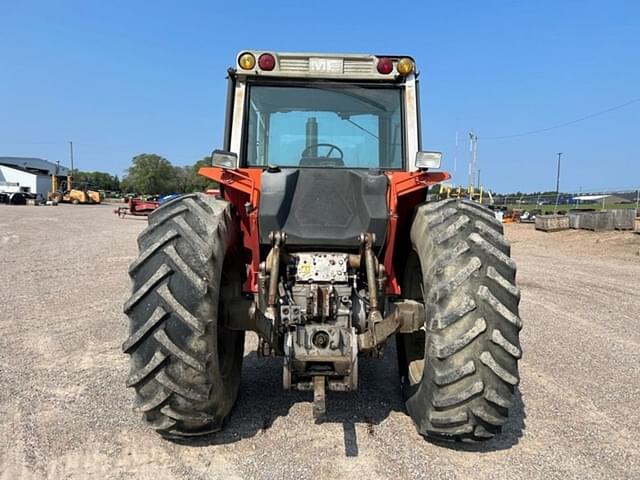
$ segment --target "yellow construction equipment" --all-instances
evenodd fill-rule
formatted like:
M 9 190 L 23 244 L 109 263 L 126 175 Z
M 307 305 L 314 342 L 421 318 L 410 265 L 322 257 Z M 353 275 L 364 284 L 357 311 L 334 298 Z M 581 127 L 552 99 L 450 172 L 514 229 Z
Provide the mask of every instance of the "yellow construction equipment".
M 61 203 L 84 204 L 101 204 L 101 197 L 99 192 L 80 188 L 73 188 L 73 179 L 71 175 L 67 176 L 65 188 L 60 184 L 58 176 L 55 173 L 51 178 L 51 191 L 48 195 L 48 200 L 52 200 Z
M 445 199 L 448 198 L 455 198 L 468 199 L 481 204 L 483 203 L 484 190 L 483 187 L 475 188 L 474 186 L 466 187 L 459 186 L 457 187 L 444 185 L 441 187 L 440 194 L 441 198 Z
M 100 204 L 102 200 L 102 197 L 99 191 L 91 190 L 87 190 L 86 192 L 89 198 L 90 202 L 91 203 Z

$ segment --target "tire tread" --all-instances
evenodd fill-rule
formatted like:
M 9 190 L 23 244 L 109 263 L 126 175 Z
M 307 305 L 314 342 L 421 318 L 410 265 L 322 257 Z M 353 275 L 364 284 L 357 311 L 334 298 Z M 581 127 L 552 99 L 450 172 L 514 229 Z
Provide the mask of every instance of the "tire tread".
M 510 245 L 504 237 L 502 224 L 484 207 L 466 200 L 450 199 L 426 204 L 418 207 L 411 231 L 411 240 L 422 270 L 422 287 L 427 305 L 425 371 L 421 382 L 404 388 L 407 408 L 421 434 L 442 439 L 479 441 L 493 438 L 508 420 L 508 411 L 514 404 L 515 388 L 519 382 L 517 363 L 522 354 L 518 338 L 522 323 L 518 313 L 520 291 L 515 282 L 516 264 L 510 257 Z
M 133 293 L 123 307 L 130 320 L 129 336 L 122 345 L 123 351 L 130 355 L 131 371 L 125 384 L 136 389 L 134 410 L 142 412 L 147 423 L 162 435 L 171 437 L 202 434 L 220 429 L 230 412 L 236 396 L 242 357 L 243 334 L 234 337 L 235 387 L 226 386 L 219 371 L 216 349 L 217 321 L 215 317 L 221 272 L 227 250 L 233 248 L 231 207 L 226 201 L 202 194 L 192 194 L 179 197 L 165 204 L 150 215 L 149 224 L 138 237 L 139 257 L 130 265 L 129 273 L 133 281 Z

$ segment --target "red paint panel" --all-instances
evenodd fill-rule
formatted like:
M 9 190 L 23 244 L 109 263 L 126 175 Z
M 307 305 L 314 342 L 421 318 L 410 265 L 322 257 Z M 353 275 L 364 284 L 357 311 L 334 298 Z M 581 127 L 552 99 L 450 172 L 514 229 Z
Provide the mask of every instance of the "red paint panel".
M 389 179 L 388 202 L 390 218 L 386 241 L 386 248 L 383 262 L 387 275 L 387 294 L 396 296 L 401 295 L 401 289 L 396 274 L 394 264 L 394 256 L 396 248 L 398 231 L 405 232 L 407 228 L 402 228 L 409 222 L 414 207 L 425 199 L 427 189 L 431 186 L 445 181 L 451 177 L 447 172 L 387 172 L 386 174 Z M 424 191 L 424 195 L 418 195 L 419 191 Z
M 260 261 L 258 211 L 260 196 L 260 182 L 262 170 L 244 168 L 235 170 L 231 170 L 214 167 L 204 167 L 199 170 L 199 174 L 218 182 L 224 199 L 230 202 L 235 207 L 235 211 L 239 218 L 245 256 L 244 261 L 248 266 L 247 279 L 243 287 L 244 292 L 257 293 L 257 277 Z

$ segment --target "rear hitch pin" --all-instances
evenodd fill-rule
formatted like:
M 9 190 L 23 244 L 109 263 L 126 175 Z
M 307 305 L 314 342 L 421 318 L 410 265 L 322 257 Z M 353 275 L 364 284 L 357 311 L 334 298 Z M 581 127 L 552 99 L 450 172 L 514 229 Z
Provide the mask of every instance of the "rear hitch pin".
M 325 377 L 321 375 L 317 375 L 313 377 L 314 394 L 313 411 L 313 418 L 318 422 L 326 413 L 326 405 L 325 382 Z

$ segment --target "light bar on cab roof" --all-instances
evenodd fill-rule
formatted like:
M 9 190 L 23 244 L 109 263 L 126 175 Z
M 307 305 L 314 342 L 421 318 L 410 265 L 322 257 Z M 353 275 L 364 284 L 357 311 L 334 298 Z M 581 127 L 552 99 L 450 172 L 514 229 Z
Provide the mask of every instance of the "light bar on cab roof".
M 300 77 L 347 79 L 398 80 L 415 73 L 415 64 L 413 59 L 409 57 L 349 54 L 319 53 L 282 53 L 259 51 L 242 51 L 237 58 L 237 74 L 255 76 Z

